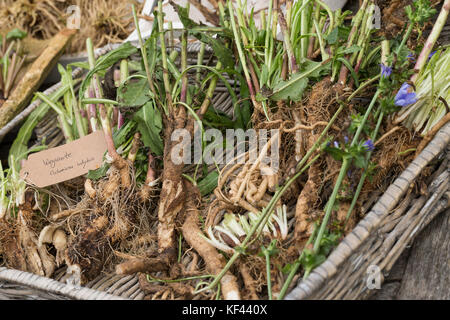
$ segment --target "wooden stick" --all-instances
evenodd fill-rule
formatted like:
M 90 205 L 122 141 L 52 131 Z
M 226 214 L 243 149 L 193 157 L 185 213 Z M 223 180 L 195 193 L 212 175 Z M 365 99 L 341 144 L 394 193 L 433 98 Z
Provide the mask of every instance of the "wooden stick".
M 2 106 L 0 109 L 0 128 L 2 128 L 17 114 L 27 105 L 33 96 L 34 93 L 43 82 L 49 73 L 56 64 L 67 46 L 76 32 L 76 30 L 70 29 L 65 29 L 61 31 L 50 41 L 48 46 L 30 67 L 24 77 L 20 81 L 10 97 Z

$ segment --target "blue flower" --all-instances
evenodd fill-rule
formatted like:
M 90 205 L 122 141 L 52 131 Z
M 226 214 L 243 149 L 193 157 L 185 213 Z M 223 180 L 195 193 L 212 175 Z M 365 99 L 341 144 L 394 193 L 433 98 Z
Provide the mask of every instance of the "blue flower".
M 333 141 L 335 142 L 333 143 L 335 148 L 339 148 L 339 143 L 337 141 Z
M 391 75 L 392 71 L 392 68 L 388 66 L 383 65 L 385 64 L 380 64 L 381 70 L 381 77 L 387 78 Z
M 394 99 L 396 107 L 397 106 L 402 106 L 402 107 L 415 103 L 417 100 L 416 94 L 415 92 L 410 92 L 410 87 L 412 91 L 412 88 L 407 82 L 403 83 L 400 89 L 396 95 Z
M 371 139 L 368 139 L 363 145 L 368 151 L 372 151 L 376 148 L 375 147 Z
M 431 53 L 430 52 L 428 59 L 429 60 L 430 60 L 432 56 L 437 52 L 435 51 Z
M 345 144 L 348 144 L 349 143 L 349 139 L 348 136 L 344 136 L 344 140 Z

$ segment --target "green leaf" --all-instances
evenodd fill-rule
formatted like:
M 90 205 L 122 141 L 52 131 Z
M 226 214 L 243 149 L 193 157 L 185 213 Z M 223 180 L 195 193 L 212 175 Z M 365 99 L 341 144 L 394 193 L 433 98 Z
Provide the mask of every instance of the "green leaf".
M 278 92 L 270 96 L 270 100 L 271 99 L 275 101 L 284 100 L 288 100 L 297 101 L 301 99 L 303 92 L 306 88 L 308 84 L 308 78 L 303 77 L 297 81 L 295 80 L 302 74 L 297 73 L 288 81 L 281 80 L 278 84 L 275 85 L 274 90 Z
M 325 75 L 326 75 L 330 74 L 331 70 L 331 60 L 329 63 L 323 64 L 320 62 L 313 61 L 308 59 L 304 59 L 301 64 L 301 68 L 302 72 L 307 72 L 311 70 L 314 70 L 307 76 L 310 78 L 319 78 Z
M 99 72 L 107 69 L 113 65 L 119 60 L 124 59 L 137 52 L 139 50 L 127 41 L 126 43 L 122 45 L 118 48 L 102 56 L 97 60 L 94 68 L 89 71 L 82 83 L 80 89 L 79 96 L 83 97 L 88 85 L 90 82 L 93 75 Z
M 22 39 L 26 37 L 27 36 L 27 32 L 25 31 L 23 31 L 17 28 L 15 28 L 7 33 L 6 38 L 7 40 Z
M 214 109 L 211 107 L 209 107 L 203 118 L 203 122 L 207 125 L 214 128 L 234 128 L 234 122 L 225 114 L 224 113 Z
M 307 77 L 315 74 L 319 70 L 329 64 L 329 61 L 323 62 L 311 67 L 304 72 L 295 74 L 287 81 L 281 81 L 276 84 L 273 89 L 272 95 L 269 97 L 273 100 L 278 100 L 287 99 L 287 97 L 295 97 L 290 99 L 292 99 L 300 97 L 307 85 Z
M 268 68 L 266 64 L 263 64 L 261 68 L 261 75 L 260 82 L 263 86 L 268 84 L 269 79 L 269 72 Z
M 117 100 L 121 107 L 138 107 L 142 106 L 146 103 L 151 99 L 151 95 L 148 80 L 143 78 L 137 79 L 131 79 L 121 84 L 117 91 Z
M 338 27 L 335 27 L 325 38 L 327 42 L 327 43 L 331 45 L 336 43 L 338 39 Z
M 353 45 L 348 48 L 343 49 L 339 48 L 338 51 L 338 55 L 344 55 L 353 53 L 357 52 L 361 50 L 361 47 L 357 45 Z
M 80 61 L 79 62 L 75 62 L 68 64 L 68 67 L 71 66 L 80 68 L 88 70 L 91 68 L 89 68 L 89 64 L 88 62 Z
M 222 64 L 224 68 L 233 68 L 234 64 L 233 53 L 230 49 L 225 46 L 223 39 L 218 38 L 213 38 L 210 34 L 203 32 L 197 31 L 194 29 L 201 26 L 190 19 L 188 10 L 176 4 L 172 1 L 169 1 L 177 13 L 180 19 L 184 26 L 189 32 L 192 35 L 202 42 L 210 45 L 215 55 Z
M 152 152 L 158 155 L 163 155 L 163 142 L 160 136 L 160 133 L 162 129 L 162 118 L 160 112 L 154 105 L 153 101 L 149 101 L 137 112 L 136 112 L 133 119 L 138 123 L 138 129 L 142 136 L 142 140 L 145 146 L 150 148 Z
M 333 147 L 326 147 L 325 150 L 328 153 L 337 161 L 342 161 L 345 156 L 347 156 L 347 152 L 341 149 Z
M 93 180 L 98 180 L 106 175 L 107 172 L 110 166 L 108 163 L 104 163 L 100 168 L 93 170 L 89 170 L 88 175 L 87 173 L 87 178 Z
M 197 185 L 202 196 L 204 196 L 210 193 L 217 187 L 218 179 L 219 175 L 217 171 L 212 171 L 197 184 Z
M 366 158 L 363 154 L 358 154 L 358 155 L 354 157 L 354 163 L 356 167 L 361 168 L 365 168 L 367 163 Z
M 137 125 L 137 123 L 133 120 L 131 120 L 127 122 L 119 129 L 121 130 L 116 131 L 113 136 L 113 140 L 116 148 L 120 147 L 122 145 L 127 141 L 130 136 L 134 134 L 134 131 Z
M 150 74 L 152 74 L 154 70 L 156 64 L 157 58 L 160 54 L 160 52 L 157 48 L 157 38 L 159 34 L 158 33 L 158 20 L 154 18 L 154 23 L 153 21 L 151 36 L 146 40 L 145 44 L 147 53 L 148 67 Z
M 13 156 L 15 163 L 9 163 L 9 167 L 15 167 L 20 172 L 20 161 L 26 157 L 28 153 L 28 143 L 35 127 L 44 117 L 50 109 L 49 105 L 45 103 L 41 103 L 27 118 L 23 125 L 21 127 L 9 151 L 9 159 Z M 69 85 L 65 85 L 49 96 L 52 101 L 56 101 L 60 99 L 65 93 L 69 89 Z

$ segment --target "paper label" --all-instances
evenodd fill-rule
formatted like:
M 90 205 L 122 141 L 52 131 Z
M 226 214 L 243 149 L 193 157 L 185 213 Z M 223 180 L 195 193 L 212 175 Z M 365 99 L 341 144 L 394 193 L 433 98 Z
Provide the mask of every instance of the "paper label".
M 103 131 L 97 131 L 84 137 L 64 145 L 53 148 L 29 155 L 28 159 L 22 163 L 22 168 L 20 172 L 20 176 L 29 183 L 42 188 L 50 185 L 59 183 L 86 174 L 90 170 L 98 169 L 103 164 L 103 157 L 107 149 L 107 147 Z

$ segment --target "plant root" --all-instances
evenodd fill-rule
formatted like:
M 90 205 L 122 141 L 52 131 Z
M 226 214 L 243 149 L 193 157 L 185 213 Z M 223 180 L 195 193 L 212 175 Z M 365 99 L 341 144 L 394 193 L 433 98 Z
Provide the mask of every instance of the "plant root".
M 65 257 L 66 263 L 69 268 L 76 266 L 81 272 L 80 283 L 84 283 L 96 277 L 102 271 L 106 256 L 104 251 L 108 245 L 108 239 L 106 239 L 105 234 L 108 224 L 108 218 L 103 215 L 93 218 L 91 223 L 86 227 L 84 231 L 77 235 L 69 244 Z
M 259 300 L 259 298 L 256 292 L 254 279 L 252 277 L 248 268 L 244 262 L 239 263 L 239 270 L 243 280 L 246 289 L 249 293 L 249 299 L 254 300 Z
M 199 212 L 195 203 L 199 200 L 199 193 L 197 189 L 192 186 L 189 182 L 186 182 L 186 189 L 187 193 L 186 202 L 186 219 L 182 227 L 182 232 L 184 237 L 190 246 L 202 257 L 206 264 L 206 268 L 211 274 L 215 275 L 219 274 L 225 265 L 225 260 L 223 256 L 218 253 L 216 249 L 201 237 L 202 232 L 198 226 L 198 222 Z M 236 277 L 229 272 L 227 272 L 221 280 L 221 288 L 224 299 L 229 300 L 233 300 L 240 299 L 240 295 Z
M 147 273 L 162 271 L 166 271 L 172 263 L 170 259 L 170 255 L 167 254 L 163 255 L 157 258 L 135 258 L 122 263 L 116 266 L 116 274 L 121 275 L 128 275 L 140 272 Z

